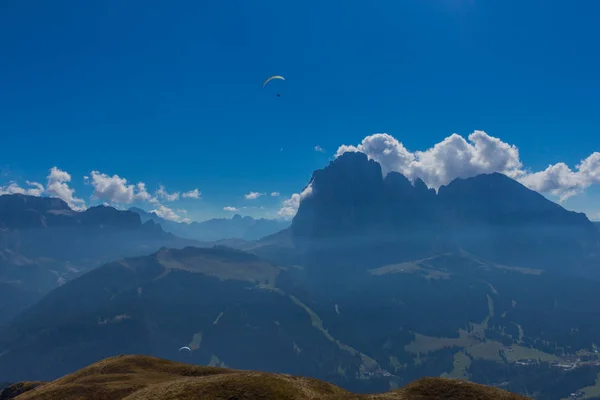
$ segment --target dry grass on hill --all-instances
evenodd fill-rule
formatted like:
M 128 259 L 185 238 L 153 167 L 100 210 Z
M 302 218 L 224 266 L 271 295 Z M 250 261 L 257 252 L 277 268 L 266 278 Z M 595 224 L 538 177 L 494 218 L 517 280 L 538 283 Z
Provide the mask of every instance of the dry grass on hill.
M 145 356 L 118 356 L 103 360 L 64 377 L 48 383 L 24 382 L 9 386 L 0 396 L 0 400 L 81 400 L 85 399 L 104 400 L 122 399 L 133 400 L 178 400 L 191 399 L 214 400 L 242 400 L 265 399 L 290 400 L 318 399 L 329 400 L 389 400 L 393 399 L 402 400 L 457 399 L 462 400 L 517 400 L 526 398 L 494 388 L 457 380 L 434 378 L 425 378 L 412 383 L 401 389 L 377 395 L 360 395 L 351 393 L 334 385 L 314 379 L 276 374 L 191 365 Z

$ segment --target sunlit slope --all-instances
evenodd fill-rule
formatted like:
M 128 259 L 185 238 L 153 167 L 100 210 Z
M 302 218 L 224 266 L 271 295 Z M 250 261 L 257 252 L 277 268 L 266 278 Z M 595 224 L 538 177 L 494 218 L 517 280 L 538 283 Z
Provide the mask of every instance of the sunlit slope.
M 351 393 L 334 385 L 314 379 L 284 375 L 191 365 L 145 356 L 119 356 L 106 359 L 49 383 L 38 385 L 25 385 L 31 389 L 13 398 L 20 400 L 64 400 L 88 398 L 101 399 L 167 399 L 172 400 L 195 399 L 215 400 L 220 399 L 270 399 L 289 400 L 312 399 L 336 400 L 355 399 L 396 399 L 400 400 L 417 399 L 475 399 L 479 400 L 496 399 L 525 399 L 523 397 L 494 388 L 474 384 L 462 381 L 436 378 L 425 378 L 410 384 L 404 388 L 377 395 L 360 395 Z M 3 399 L 9 399 L 10 387 Z

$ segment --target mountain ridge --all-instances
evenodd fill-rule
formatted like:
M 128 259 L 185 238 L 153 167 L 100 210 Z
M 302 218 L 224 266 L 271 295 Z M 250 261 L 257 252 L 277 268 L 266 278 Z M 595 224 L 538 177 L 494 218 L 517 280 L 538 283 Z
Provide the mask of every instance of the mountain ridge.
M 6 194 L 0 196 L 0 228 L 12 230 L 17 229 L 28 229 L 58 227 L 85 226 L 110 226 L 122 228 L 137 228 L 143 225 L 140 217 L 133 212 L 117 210 L 115 208 L 102 205 L 90 207 L 83 211 L 76 211 L 71 209 L 66 202 L 58 198 L 33 196 L 20 194 Z
M 205 399 L 274 399 L 291 400 L 318 399 L 341 400 L 379 400 L 438 399 L 519 400 L 525 397 L 494 388 L 463 381 L 438 378 L 424 378 L 402 388 L 379 394 L 354 394 L 326 382 L 304 377 L 185 364 L 147 356 L 121 355 L 102 360 L 71 374 L 48 383 L 39 382 L 15 384 L 0 392 L 0 400 L 33 400 L 37 399 L 56 400 L 80 399 L 83 394 L 92 395 L 97 399 L 112 399 L 116 397 L 128 399 L 168 399 L 179 400 L 200 398 Z

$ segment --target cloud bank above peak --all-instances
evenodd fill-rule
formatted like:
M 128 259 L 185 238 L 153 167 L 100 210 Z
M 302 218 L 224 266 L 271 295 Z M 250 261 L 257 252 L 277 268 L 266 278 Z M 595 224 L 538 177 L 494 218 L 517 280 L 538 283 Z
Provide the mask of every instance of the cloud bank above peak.
M 458 134 L 452 134 L 430 148 L 423 151 L 410 151 L 395 137 L 386 133 L 378 133 L 367 136 L 357 145 L 340 145 L 335 154 L 335 158 L 347 152 L 361 152 L 380 164 L 384 176 L 393 171 L 401 173 L 412 181 L 421 178 L 429 188 L 438 189 L 457 178 L 467 178 L 482 174 L 500 172 L 518 181 L 530 189 L 557 197 L 560 203 L 569 198 L 582 193 L 592 185 L 600 184 L 600 152 L 593 152 L 572 169 L 564 162 L 552 164 L 542 171 L 533 172 L 524 167 L 517 146 L 507 143 L 480 130 L 476 130 L 465 138 Z M 290 218 L 295 215 L 302 199 L 310 195 L 313 188 L 309 185 L 302 193 L 295 193 L 283 202 L 279 212 L 279 217 Z
M 381 164 L 383 175 L 393 171 L 401 173 L 412 181 L 418 178 L 422 179 L 429 187 L 437 189 L 457 178 L 467 178 L 486 173 L 500 172 L 518 181 L 533 190 L 558 197 L 561 202 L 584 191 L 589 187 L 600 182 L 600 152 L 594 152 L 576 166 L 574 171 L 563 162 L 548 166 L 544 171 L 534 172 L 525 169 L 519 155 L 519 148 L 477 129 L 466 138 L 456 134 L 451 135 L 427 150 L 411 152 L 396 138 L 386 133 L 378 133 L 365 137 L 359 145 L 341 145 L 334 156 L 338 157 L 345 152 L 361 152 Z

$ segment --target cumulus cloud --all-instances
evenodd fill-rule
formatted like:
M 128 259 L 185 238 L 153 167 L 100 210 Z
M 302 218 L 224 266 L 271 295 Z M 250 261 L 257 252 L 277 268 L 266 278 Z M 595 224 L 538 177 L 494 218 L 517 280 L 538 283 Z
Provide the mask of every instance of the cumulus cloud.
M 577 164 L 574 171 L 563 162 L 548 166 L 545 170 L 527 174 L 521 178 L 521 182 L 528 187 L 534 190 L 544 193 L 550 193 L 558 197 L 563 201 L 573 196 L 581 193 L 590 186 L 600 183 L 600 152 L 595 152 Z
M 282 207 L 279 209 L 278 215 L 283 218 L 288 218 L 292 217 L 296 214 L 302 200 L 313 194 L 312 181 L 300 194 L 296 193 L 292 194 L 291 197 L 283 201 Z
M 137 192 L 134 195 L 134 200 L 139 201 L 151 201 L 155 200 L 150 194 L 147 190 L 146 187 L 145 183 L 139 181 L 136 185 Z
M 129 204 L 135 201 L 149 201 L 153 198 L 148 192 L 144 183 L 140 182 L 135 185 L 129 184 L 127 180 L 117 175 L 110 176 L 98 171 L 92 171 L 89 181 L 93 188 L 93 197 L 111 203 Z
M 325 148 L 324 150 L 321 146 L 317 145 L 314 148 L 314 150 L 318 152 L 323 152 L 321 153 L 325 152 Z
M 35 182 L 32 182 L 27 180 L 26 183 L 29 186 L 33 186 L 30 188 L 25 189 L 26 194 L 33 196 L 40 196 L 44 193 L 45 189 L 43 185 L 39 183 Z
M 239 210 L 235 207 L 229 206 L 227 206 L 222 209 L 225 211 L 236 212 Z
M 273 192 L 269 195 L 272 197 L 279 197 L 280 195 L 280 193 L 278 192 Z
M 178 200 L 180 196 L 180 192 L 168 193 L 163 185 L 160 185 L 158 190 L 156 192 L 156 198 L 171 202 L 172 201 Z
M 187 192 L 182 193 L 182 197 L 185 198 L 198 199 L 201 197 L 201 193 L 196 187 L 195 189 Z
M 77 198 L 74 195 L 75 190 L 69 187 L 69 183 L 71 180 L 71 175 L 65 171 L 59 169 L 55 166 L 50 169 L 50 173 L 47 177 L 47 183 L 45 193 L 51 196 L 58 197 L 67 203 L 73 210 L 81 210 L 85 209 L 85 202 L 83 199 Z
M 34 196 L 41 196 L 45 190 L 43 185 L 39 183 L 35 182 L 26 181 L 26 184 L 31 187 L 27 188 L 23 188 L 19 186 L 16 182 L 11 182 L 5 186 L 0 186 L 0 195 L 9 194 L 20 194 Z
M 183 217 L 182 217 L 173 210 L 172 209 L 161 204 L 158 204 L 158 208 L 151 210 L 152 213 L 154 213 L 160 217 L 167 220 L 177 222 L 185 222 Z
M 353 151 L 363 152 L 370 158 L 380 163 L 384 174 L 394 171 L 401 173 L 411 180 L 420 178 L 430 187 L 437 189 L 457 178 L 466 178 L 484 173 L 501 172 L 534 190 L 558 196 L 561 201 L 581 192 L 593 184 L 600 183 L 600 153 L 594 153 L 577 165 L 575 170 L 571 170 L 565 163 L 552 164 L 544 171 L 532 172 L 525 169 L 520 159 L 518 148 L 482 131 L 475 131 L 466 139 L 455 133 L 425 151 L 408 151 L 400 141 L 388 134 L 380 133 L 368 136 L 358 145 L 343 145 L 338 148 L 336 157 L 346 152 Z
M 254 192 L 250 192 L 244 195 L 245 199 L 252 200 L 259 198 L 259 197 L 264 195 L 264 193 Z

